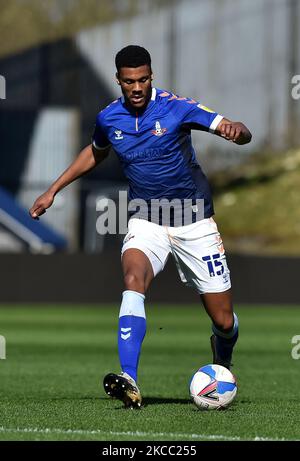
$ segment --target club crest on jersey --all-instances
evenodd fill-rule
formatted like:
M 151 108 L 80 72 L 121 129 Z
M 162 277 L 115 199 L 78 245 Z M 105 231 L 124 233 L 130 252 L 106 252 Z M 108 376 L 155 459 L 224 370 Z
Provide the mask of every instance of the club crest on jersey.
M 160 121 L 156 121 L 155 126 L 155 130 L 151 130 L 152 134 L 154 134 L 156 136 L 161 136 L 168 130 L 165 128 L 161 128 L 161 126 L 159 122 Z
M 115 137 L 116 140 L 120 140 L 123 139 L 122 131 L 120 130 L 115 130 L 115 132 L 114 132 L 116 136 Z

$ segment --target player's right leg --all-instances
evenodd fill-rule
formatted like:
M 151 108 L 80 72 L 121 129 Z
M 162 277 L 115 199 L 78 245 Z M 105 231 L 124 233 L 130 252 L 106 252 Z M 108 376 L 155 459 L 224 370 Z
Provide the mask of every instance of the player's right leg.
M 163 269 L 164 264 L 156 255 L 153 251 L 155 245 L 159 239 L 159 235 L 153 236 L 153 229 L 160 233 L 162 228 L 152 228 L 153 224 L 144 221 L 136 223 L 133 231 L 125 237 L 122 258 L 122 264 L 124 279 L 125 290 L 123 294 L 119 317 L 118 342 L 119 357 L 122 373 L 118 374 L 109 373 L 104 379 L 104 388 L 107 394 L 118 399 L 123 401 L 126 407 L 139 407 L 141 404 L 141 395 L 137 383 L 137 371 L 142 344 L 146 331 L 146 318 L 144 304 L 145 294 L 154 276 Z M 167 259 L 168 249 L 161 248 L 157 250 L 163 261 Z M 159 242 L 162 246 L 162 237 Z
M 142 398 L 138 387 L 136 383 L 137 379 L 137 370 L 142 344 L 146 331 L 146 318 L 144 305 L 145 293 L 151 282 L 154 276 L 153 270 L 150 262 L 148 258 L 141 250 L 132 248 L 125 251 L 122 258 L 122 265 L 123 269 L 125 290 L 123 294 L 119 317 L 118 340 L 119 359 L 122 371 L 121 375 L 110 373 L 104 379 L 104 388 L 107 394 L 118 399 L 123 401 L 126 407 L 137 407 L 141 406 Z

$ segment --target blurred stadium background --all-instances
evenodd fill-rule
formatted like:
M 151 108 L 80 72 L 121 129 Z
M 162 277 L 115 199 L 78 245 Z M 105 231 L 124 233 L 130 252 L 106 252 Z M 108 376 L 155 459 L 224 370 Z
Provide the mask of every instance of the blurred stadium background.
M 104 164 L 59 194 L 54 205 L 38 223 L 29 219 L 28 210 L 37 196 L 45 190 L 90 140 L 96 115 L 109 102 L 119 96 L 119 88 L 115 83 L 114 55 L 126 44 L 141 44 L 151 52 L 155 78 L 154 85 L 196 99 L 232 119 L 244 121 L 254 135 L 251 144 L 240 147 L 204 133 L 194 133 L 194 142 L 200 162 L 210 179 L 215 197 L 216 218 L 227 250 L 236 300 L 241 302 L 300 303 L 297 286 L 300 258 L 300 209 L 298 204 L 300 189 L 300 100 L 292 97 L 292 77 L 300 73 L 300 3 L 295 0 L 26 0 L 0 0 L 0 73 L 6 79 L 6 99 L 0 99 L 0 225 L 1 279 L 0 302 L 118 302 L 122 288 L 119 254 L 123 236 L 98 235 L 96 231 L 96 201 L 102 197 L 118 199 L 118 191 L 127 188 L 116 157 L 112 153 Z M 181 286 L 172 262 L 151 288 L 151 299 L 175 303 L 197 301 L 197 295 Z

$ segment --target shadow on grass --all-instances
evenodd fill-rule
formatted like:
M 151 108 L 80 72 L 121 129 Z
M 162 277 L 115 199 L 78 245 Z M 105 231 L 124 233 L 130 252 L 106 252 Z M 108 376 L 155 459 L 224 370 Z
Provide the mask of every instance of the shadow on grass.
M 191 402 L 191 400 L 189 399 L 176 398 L 156 397 L 147 397 L 143 398 L 143 405 L 145 406 L 149 405 L 162 404 L 186 404 Z
M 142 406 L 154 405 L 161 404 L 184 404 L 191 403 L 191 400 L 187 398 L 188 399 L 178 398 L 173 398 L 149 396 L 143 398 Z M 104 400 L 113 401 L 117 402 L 119 400 L 115 399 L 112 399 L 108 397 L 97 397 L 96 399 L 93 397 L 81 397 L 80 400 L 88 399 L 91 400 Z

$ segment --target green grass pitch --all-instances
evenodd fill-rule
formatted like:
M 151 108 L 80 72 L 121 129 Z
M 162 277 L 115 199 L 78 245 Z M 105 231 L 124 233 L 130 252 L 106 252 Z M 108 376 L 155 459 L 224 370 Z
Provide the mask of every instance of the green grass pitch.
M 212 362 L 209 345 L 210 321 L 201 306 L 152 306 L 149 300 L 147 307 L 147 332 L 140 361 L 139 382 L 144 400 L 144 407 L 140 410 L 124 410 L 120 401 L 108 399 L 102 388 L 102 377 L 109 372 L 119 372 L 117 349 L 117 336 L 118 306 L 0 306 L 0 334 L 6 338 L 6 360 L 0 360 L 1 404 L 0 440 L 122 440 L 171 441 L 280 439 L 289 440 L 300 440 L 300 361 L 292 358 L 292 337 L 300 334 L 300 309 L 286 306 L 277 307 L 259 306 L 235 306 L 240 322 L 240 337 L 234 357 L 234 372 L 238 380 L 238 397 L 227 411 L 201 412 L 189 401 L 188 384 L 191 376 L 199 367 Z

